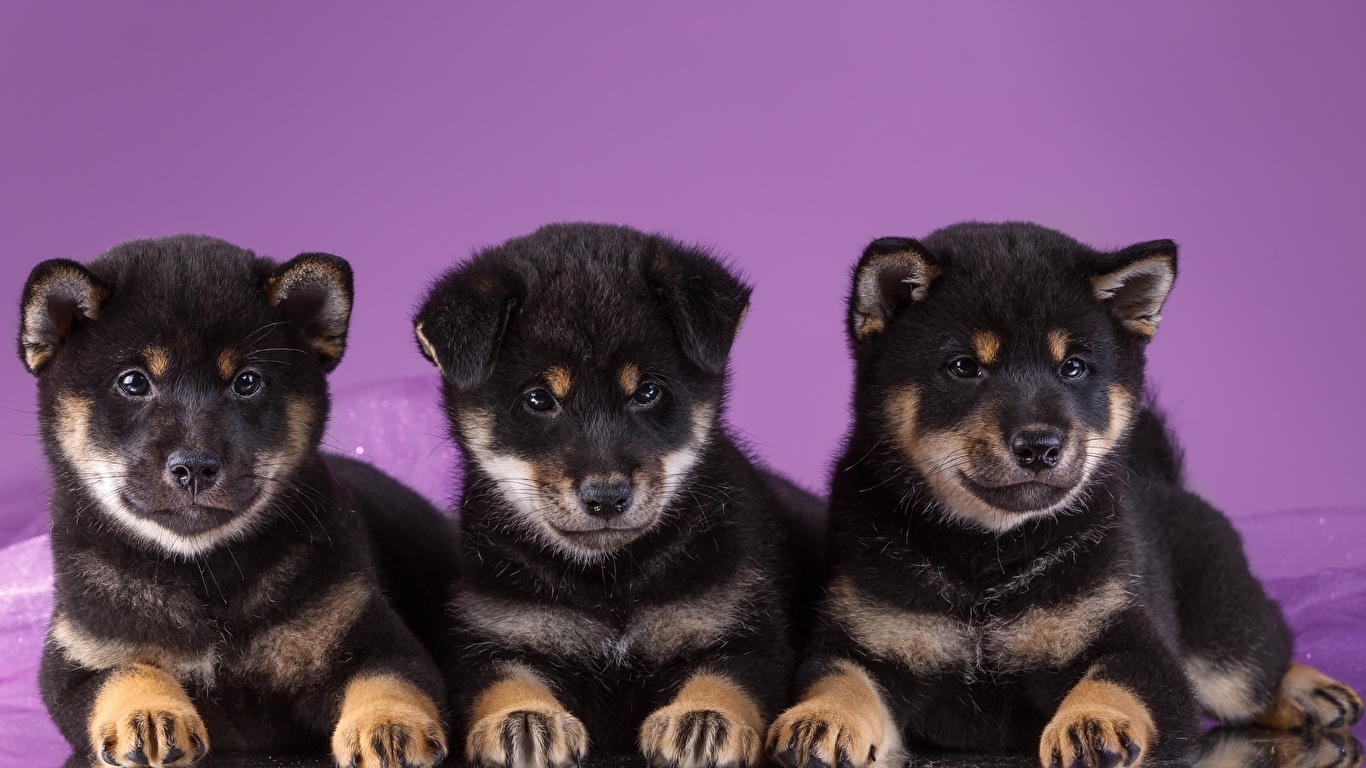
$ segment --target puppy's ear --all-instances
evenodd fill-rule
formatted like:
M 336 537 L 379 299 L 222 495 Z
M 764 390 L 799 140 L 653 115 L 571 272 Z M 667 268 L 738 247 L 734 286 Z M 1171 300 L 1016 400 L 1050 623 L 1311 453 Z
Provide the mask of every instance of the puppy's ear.
M 857 342 L 885 329 L 896 315 L 907 306 L 926 297 L 931 285 L 942 272 L 941 264 L 928 249 L 912 238 L 885 237 L 873 241 L 864 251 L 855 269 L 849 304 L 849 331 L 851 339 Z
M 515 274 L 480 263 L 473 263 L 449 272 L 433 286 L 414 319 L 415 336 L 422 354 L 438 368 L 444 378 L 459 391 L 467 391 L 482 385 L 492 373 L 503 334 L 521 295 L 521 281 Z
M 740 280 L 718 261 L 702 253 L 671 249 L 651 254 L 645 267 L 647 282 L 660 297 L 670 317 L 685 355 L 697 367 L 711 374 L 724 373 L 729 353 L 749 304 L 751 288 Z
M 1107 256 L 1101 263 L 1101 272 L 1091 278 L 1093 292 L 1097 299 L 1103 302 L 1124 328 L 1146 339 L 1154 335 L 1160 322 L 1162 308 L 1174 283 L 1177 271 L 1177 246 L 1172 240 L 1157 240 L 1134 245 Z
M 37 374 L 68 339 L 85 325 L 97 319 L 102 305 L 111 293 L 111 288 L 82 265 L 68 259 L 53 259 L 38 264 L 31 272 L 22 295 L 19 340 L 19 354 L 30 373 Z
M 265 280 L 265 289 L 270 302 L 279 309 L 286 319 L 299 330 L 317 355 L 323 370 L 329 372 L 335 368 L 344 353 L 353 300 L 353 275 L 348 262 L 339 257 L 323 253 L 304 253 L 279 266 Z

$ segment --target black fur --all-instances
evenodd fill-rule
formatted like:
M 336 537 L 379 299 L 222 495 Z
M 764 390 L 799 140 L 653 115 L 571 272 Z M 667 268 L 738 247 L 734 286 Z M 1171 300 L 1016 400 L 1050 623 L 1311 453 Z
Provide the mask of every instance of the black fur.
M 755 466 L 722 429 L 726 359 L 750 291 L 706 252 L 622 227 L 572 224 L 550 226 L 479 253 L 436 282 L 415 318 L 423 352 L 443 369 L 445 402 L 454 437 L 464 449 L 464 486 L 460 502 L 462 583 L 455 605 L 457 658 L 447 667 L 456 734 L 466 734 L 470 705 L 500 672 L 499 661 L 518 661 L 540 673 L 569 712 L 583 721 L 595 754 L 634 752 L 642 719 L 671 700 L 681 684 L 699 668 L 723 673 L 741 684 L 768 719 L 783 705 L 793 660 L 792 583 L 789 527 L 793 514 L 818 515 L 819 500 Z M 756 574 L 734 615 L 706 642 L 654 660 L 622 639 L 645 612 L 727 587 L 744 573 Z M 552 606 L 602 629 L 587 648 L 545 637 L 523 642 L 470 621 L 460 606 L 471 599 L 502 601 L 497 616 L 515 617 Z M 595 525 L 579 497 L 589 476 L 629 481 L 629 503 L 620 520 L 641 514 L 635 534 L 601 536 L 556 533 L 545 521 L 552 515 L 562 527 Z M 666 504 L 651 516 L 642 511 L 661 498 L 661 458 L 694 445 L 698 457 Z M 648 385 L 659 388 L 656 401 L 635 405 L 621 382 L 628 364 L 638 370 L 638 394 Z M 500 458 L 519 461 L 535 479 L 516 479 L 490 471 Z M 544 414 L 528 408 L 528 394 L 542 404 L 551 406 Z M 569 385 L 563 397 L 551 394 L 560 375 Z M 536 497 L 519 502 L 514 497 L 531 490 Z
M 1086 676 L 1120 683 L 1144 701 L 1157 726 L 1156 757 L 1182 755 L 1199 725 L 1199 706 L 1181 665 L 1192 654 L 1256 669 L 1253 696 L 1265 703 L 1290 660 L 1291 638 L 1280 612 L 1248 570 L 1237 534 L 1222 515 L 1182 486 L 1178 451 L 1144 394 L 1145 347 L 1166 293 L 1160 282 L 1175 274 L 1175 244 L 1162 240 L 1107 254 L 1035 224 L 968 224 L 941 229 L 922 241 L 889 237 L 870 244 L 855 272 L 848 322 L 856 369 L 853 428 L 833 472 L 828 550 L 833 571 L 878 605 L 951 620 L 984 636 L 1029 612 L 1071 605 L 1112 579 L 1131 595 L 1123 607 L 1074 630 L 1093 634 L 1083 650 L 1056 663 L 1025 664 L 992 658 L 988 641 L 971 661 L 917 670 L 856 639 L 833 600 L 826 602 L 797 680 L 801 690 L 828 672 L 837 659 L 854 659 L 873 675 L 908 746 L 1037 753 L 1041 733 L 1070 689 Z M 1031 431 L 1061 435 L 1056 465 L 1013 466 L 1032 458 L 1027 438 L 1012 449 L 1011 437 Z M 1109 299 L 1098 296 L 1094 279 L 1153 257 L 1170 263 L 1130 280 Z M 1058 329 L 1067 335 L 1066 358 L 1081 358 L 1085 371 L 1075 379 L 1065 379 L 1047 338 Z M 1067 465 L 1087 447 L 1096 453 L 1106 432 L 1118 437 L 1088 476 Z M 939 462 L 932 460 L 935 435 L 961 436 L 966 449 Z M 994 334 L 999 348 L 986 364 L 972 338 L 981 331 Z M 811 763 L 778 744 L 774 755 L 791 766 Z M 917 407 L 894 411 L 891 405 L 910 391 Z M 990 498 L 999 516 L 974 514 Z M 964 489 L 972 479 L 984 487 L 979 495 Z M 1129 407 L 1111 407 L 1116 390 Z
M 204 676 L 177 676 L 205 723 L 214 750 L 324 749 L 336 723 L 344 685 L 359 673 L 389 673 L 409 681 L 442 707 L 444 692 L 438 668 L 380 591 L 381 582 L 419 633 L 432 631 L 430 614 L 443 598 L 432 585 L 450 583 L 455 531 L 442 515 L 406 488 L 371 467 L 317 452 L 329 406 L 325 375 L 340 358 L 351 299 L 351 269 L 338 257 L 308 253 L 283 266 L 211 237 L 182 236 L 125 243 L 84 266 L 69 261 L 45 262 L 34 269 L 22 309 L 20 355 L 39 374 L 39 424 L 54 480 L 50 509 L 55 576 L 54 619 L 69 622 L 94 648 L 117 648 L 129 659 L 207 658 Z M 79 754 L 100 751 L 87 734 L 97 691 L 124 663 L 84 665 L 54 635 L 48 635 L 40 678 L 43 697 L 57 726 Z M 259 639 L 321 607 L 330 591 L 350 581 L 360 597 L 335 632 L 297 636 L 283 651 L 308 655 L 310 643 L 336 642 L 319 651 L 320 666 L 291 670 L 285 656 L 253 650 Z M 130 370 L 144 377 L 150 393 L 136 397 L 119 388 Z M 248 397 L 233 392 L 242 372 L 255 372 L 262 386 Z M 167 464 L 176 453 L 213 458 L 218 468 Z M 220 539 L 217 534 L 250 517 L 250 525 Z M 72 300 L 73 295 L 94 295 L 96 302 Z M 262 671 L 281 664 L 284 675 Z

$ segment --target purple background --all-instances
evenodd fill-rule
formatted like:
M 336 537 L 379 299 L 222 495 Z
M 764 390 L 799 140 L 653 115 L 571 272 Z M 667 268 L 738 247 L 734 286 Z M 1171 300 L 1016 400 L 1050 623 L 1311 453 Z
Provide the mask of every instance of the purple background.
M 815 488 L 845 427 L 849 372 L 840 322 L 847 269 L 863 244 L 879 234 L 919 235 L 960 219 L 1034 219 L 1102 247 L 1167 236 L 1182 244 L 1182 275 L 1152 351 L 1152 376 L 1186 443 L 1194 485 L 1236 517 L 1271 509 L 1365 503 L 1362 286 L 1366 273 L 1359 230 L 1366 204 L 1366 4 L 1350 0 L 1307 4 L 1241 3 L 656 3 L 427 5 L 3 3 L 0 7 L 0 253 L 8 339 L 24 277 L 35 262 L 55 255 L 87 259 L 122 239 L 187 231 L 212 233 L 278 258 L 321 248 L 351 259 L 360 286 L 349 354 L 334 378 L 341 393 L 393 376 L 435 376 L 411 344 L 407 315 L 427 280 L 469 251 L 558 219 L 622 222 L 714 245 L 747 273 L 759 289 L 737 349 L 731 419 L 764 458 Z M 47 485 L 33 435 L 33 383 L 15 358 L 0 366 L 3 487 L 38 497 Z

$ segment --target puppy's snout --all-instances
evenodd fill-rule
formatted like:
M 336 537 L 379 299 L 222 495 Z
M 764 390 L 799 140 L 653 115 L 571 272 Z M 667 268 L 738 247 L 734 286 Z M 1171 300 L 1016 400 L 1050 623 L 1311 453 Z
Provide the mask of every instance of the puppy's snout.
M 1040 470 L 1055 467 L 1060 461 L 1062 456 L 1064 437 L 1061 431 L 1054 429 L 1026 429 L 1015 433 L 1010 440 L 1010 447 L 1020 466 L 1027 469 Z
M 633 490 L 630 481 L 624 477 L 618 477 L 605 480 L 585 480 L 580 484 L 578 492 L 579 498 L 585 512 L 592 516 L 606 520 L 614 518 L 626 512 L 630 504 Z
M 167 468 L 172 484 L 188 492 L 193 496 L 206 491 L 216 483 L 221 471 L 221 460 L 217 453 L 210 451 L 175 451 L 168 457 Z

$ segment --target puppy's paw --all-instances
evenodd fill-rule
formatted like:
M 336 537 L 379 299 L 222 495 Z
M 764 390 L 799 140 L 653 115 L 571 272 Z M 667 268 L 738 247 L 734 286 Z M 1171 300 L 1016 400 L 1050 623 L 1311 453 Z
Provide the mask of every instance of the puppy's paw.
M 901 734 L 892 721 L 879 689 L 865 669 L 852 662 L 838 661 L 831 672 L 814 683 L 800 702 L 779 716 L 769 729 L 765 748 L 772 759 L 788 768 L 866 768 L 881 759 L 884 764 L 897 765 L 905 756 L 901 744 Z
M 1063 701 L 1058 711 L 1045 728 L 1040 743 L 1040 761 L 1047 768 L 1110 768 L 1139 765 L 1152 745 L 1155 733 L 1151 715 L 1139 699 L 1122 686 L 1104 681 L 1087 679 L 1077 684 Z
M 1337 729 L 1350 727 L 1361 720 L 1363 712 L 1362 698 L 1352 689 L 1309 666 L 1292 664 L 1283 677 L 1271 702 L 1257 720 L 1258 725 L 1281 730 Z
M 1246 728 L 1224 727 L 1215 730 L 1206 735 L 1198 757 L 1193 764 L 1194 768 L 1359 768 L 1362 764 L 1362 744 L 1348 731 L 1305 731 L 1297 733 Z
M 565 768 L 571 764 L 580 764 L 588 749 L 588 733 L 582 723 L 565 709 L 541 678 L 527 666 L 509 663 L 502 668 L 502 676 L 476 697 L 471 710 L 469 731 L 466 740 L 466 756 L 471 765 L 495 768 Z
M 871 722 L 844 707 L 838 702 L 820 698 L 808 698 L 781 714 L 768 731 L 767 753 L 779 763 L 790 768 L 866 768 L 876 762 L 878 755 L 880 722 Z
M 114 673 L 99 690 L 89 723 L 92 751 L 103 764 L 122 767 L 143 766 L 162 768 L 189 766 L 199 761 L 208 751 L 209 743 L 206 728 L 197 710 L 177 681 L 166 672 L 147 665 L 137 664 L 128 669 Z
M 408 681 L 392 675 L 374 675 L 355 678 L 347 685 L 339 718 L 331 739 L 332 754 L 337 764 L 351 768 L 430 768 L 441 763 L 447 754 L 445 737 L 435 704 L 428 696 Z
M 565 711 L 519 709 L 486 716 L 472 724 L 467 740 L 467 758 L 472 765 L 493 768 L 562 768 L 580 764 L 587 750 L 588 740 L 586 729 L 576 717 Z
M 672 705 L 657 710 L 646 719 L 641 732 L 641 748 L 651 765 L 684 768 L 734 768 L 759 765 L 761 758 L 761 737 L 756 729 L 719 711 L 707 709 L 694 709 Z
M 728 677 L 708 672 L 699 672 L 690 677 L 672 701 L 647 717 L 640 730 L 640 747 L 650 765 L 678 768 L 743 768 L 760 765 L 762 759 L 762 721 L 757 707 L 741 687 Z

